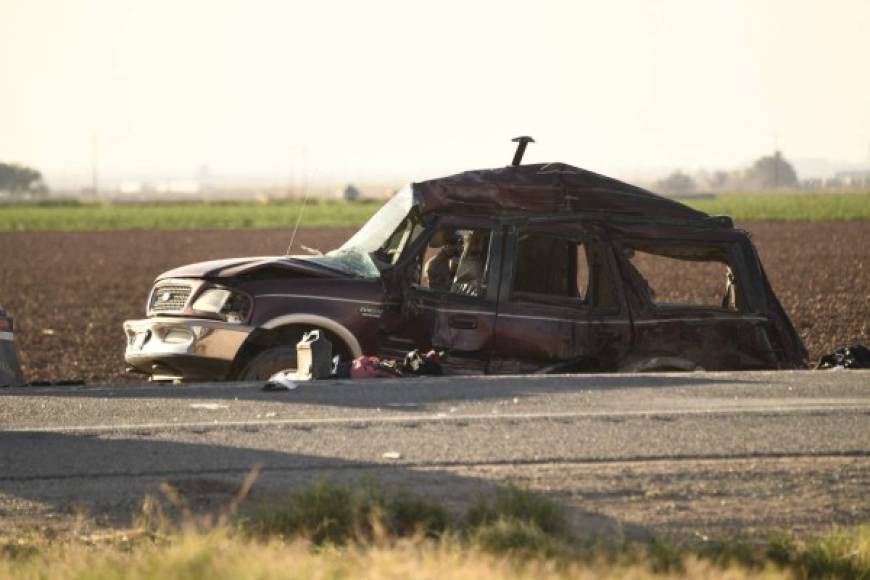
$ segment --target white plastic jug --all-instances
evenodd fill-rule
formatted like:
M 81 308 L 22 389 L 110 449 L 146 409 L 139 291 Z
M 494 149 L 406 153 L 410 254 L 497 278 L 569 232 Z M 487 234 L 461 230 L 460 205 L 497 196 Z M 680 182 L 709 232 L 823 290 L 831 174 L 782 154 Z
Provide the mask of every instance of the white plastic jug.
M 297 343 L 297 376 L 301 379 L 324 379 L 330 377 L 332 364 L 332 345 L 330 341 L 321 335 L 320 330 L 313 330 L 304 334 L 302 340 Z

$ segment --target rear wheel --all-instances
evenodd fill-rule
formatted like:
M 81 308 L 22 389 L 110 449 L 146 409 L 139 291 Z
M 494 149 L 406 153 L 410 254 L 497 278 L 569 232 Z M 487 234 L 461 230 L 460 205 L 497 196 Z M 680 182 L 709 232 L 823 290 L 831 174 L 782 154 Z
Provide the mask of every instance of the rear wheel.
M 296 346 L 282 345 L 268 348 L 259 353 L 252 358 L 238 375 L 237 379 L 241 381 L 265 381 L 275 374 L 282 371 L 295 371 L 297 367 L 297 363 Z

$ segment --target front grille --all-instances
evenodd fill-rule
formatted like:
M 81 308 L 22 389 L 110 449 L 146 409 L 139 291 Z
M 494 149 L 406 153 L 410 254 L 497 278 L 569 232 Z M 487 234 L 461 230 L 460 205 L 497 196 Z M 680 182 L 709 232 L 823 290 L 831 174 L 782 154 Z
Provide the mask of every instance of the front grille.
M 181 311 L 185 306 L 190 296 L 192 290 L 190 286 L 174 284 L 168 284 L 156 287 L 152 293 L 149 306 L 149 312 L 153 313 L 162 312 L 174 312 Z

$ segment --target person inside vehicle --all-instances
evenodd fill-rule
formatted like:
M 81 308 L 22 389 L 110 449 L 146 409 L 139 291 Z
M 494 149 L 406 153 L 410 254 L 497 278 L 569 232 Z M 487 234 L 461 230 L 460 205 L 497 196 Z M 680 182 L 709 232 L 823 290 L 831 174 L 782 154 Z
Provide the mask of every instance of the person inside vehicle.
M 489 236 L 487 231 L 474 231 L 469 234 L 468 239 L 458 265 L 456 274 L 451 288 L 452 292 L 476 296 L 480 294 L 484 284 L 484 270 Z
M 455 234 L 450 237 L 437 254 L 426 263 L 425 268 L 425 273 L 428 280 L 428 287 L 433 290 L 448 291 L 450 290 L 457 268 L 457 259 L 462 251 L 464 243 L 462 236 L 458 234 Z

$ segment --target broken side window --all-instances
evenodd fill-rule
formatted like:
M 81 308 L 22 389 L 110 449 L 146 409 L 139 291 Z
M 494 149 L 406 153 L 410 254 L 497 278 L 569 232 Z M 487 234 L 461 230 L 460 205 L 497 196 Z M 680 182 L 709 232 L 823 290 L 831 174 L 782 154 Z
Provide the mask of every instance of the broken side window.
M 379 249 L 374 252 L 373 256 L 381 262 L 385 264 L 391 265 L 397 262 L 405 248 L 409 246 L 425 229 L 418 212 L 414 208 L 400 223 Z
M 547 302 L 568 300 L 592 306 L 610 306 L 616 303 L 605 260 L 598 246 L 582 240 L 538 233 L 524 233 L 518 238 L 516 265 L 513 285 L 512 300 L 542 301 Z
M 632 280 L 633 285 L 642 293 L 647 301 L 660 308 L 677 307 L 695 307 L 725 309 L 731 311 L 739 311 L 743 308 L 742 299 L 730 262 L 726 246 L 707 244 L 686 244 L 642 241 L 624 242 L 622 249 L 628 275 Z
M 417 287 L 437 291 L 469 296 L 483 296 L 486 292 L 489 269 L 491 230 L 484 228 L 458 228 L 450 226 L 442 226 L 429 241 L 418 262 L 420 269 L 412 275 L 411 283 Z

